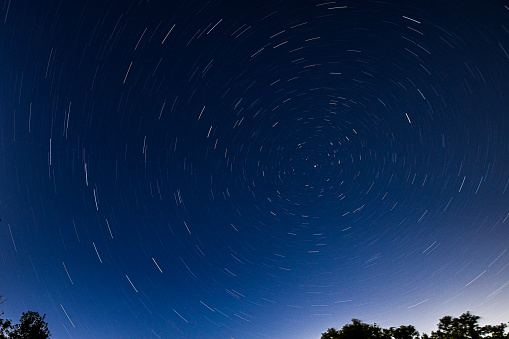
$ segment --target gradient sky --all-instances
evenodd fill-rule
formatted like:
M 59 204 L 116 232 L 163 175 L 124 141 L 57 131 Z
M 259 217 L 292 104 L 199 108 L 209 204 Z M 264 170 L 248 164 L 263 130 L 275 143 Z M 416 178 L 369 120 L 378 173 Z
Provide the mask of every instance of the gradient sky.
M 354 318 L 386 327 L 410 323 L 428 334 L 443 315 L 457 316 L 468 310 L 482 317 L 481 323 L 509 322 L 509 3 L 505 1 L 200 1 L 48 1 L 3 0 L 0 27 L 0 291 L 8 301 L 2 305 L 7 317 L 18 319 L 22 311 L 32 310 L 45 313 L 54 338 L 317 338 L 330 326 L 340 327 Z

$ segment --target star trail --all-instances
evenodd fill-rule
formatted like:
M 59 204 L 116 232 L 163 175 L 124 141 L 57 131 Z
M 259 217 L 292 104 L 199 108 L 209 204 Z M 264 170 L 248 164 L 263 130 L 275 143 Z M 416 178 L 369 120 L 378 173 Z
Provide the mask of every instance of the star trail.
M 8 301 L 1 306 L 9 318 L 29 309 L 43 313 L 55 338 L 316 338 L 329 327 L 340 327 L 354 317 L 386 327 L 412 324 L 428 334 L 441 316 L 470 312 L 482 316 L 481 323 L 500 323 L 509 320 L 509 32 L 509 3 L 505 1 L 225 1 L 45 1 L 5 0 L 2 5 L 0 43 L 0 292 Z

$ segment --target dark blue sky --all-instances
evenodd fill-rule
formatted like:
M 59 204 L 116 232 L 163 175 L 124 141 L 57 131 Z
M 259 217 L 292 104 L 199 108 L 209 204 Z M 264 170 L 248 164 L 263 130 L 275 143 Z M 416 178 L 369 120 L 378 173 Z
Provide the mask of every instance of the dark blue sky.
M 482 317 L 481 323 L 507 322 L 509 318 L 509 187 L 509 4 L 505 1 L 276 1 L 42 1 L 4 0 L 0 20 L 0 293 L 8 300 L 3 306 L 7 316 L 16 319 L 23 310 L 45 312 L 55 338 L 316 338 L 330 326 L 340 327 L 354 317 L 386 327 L 411 324 L 428 333 L 444 314 L 456 316 L 468 310 Z

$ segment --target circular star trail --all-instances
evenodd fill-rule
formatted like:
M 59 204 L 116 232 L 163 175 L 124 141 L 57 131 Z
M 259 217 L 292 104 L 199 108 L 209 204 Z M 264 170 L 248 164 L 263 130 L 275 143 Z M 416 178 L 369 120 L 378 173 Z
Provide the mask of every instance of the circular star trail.
M 2 8 L 0 110 L 0 192 L 2 276 L 0 293 L 6 296 L 5 313 L 9 316 L 29 308 L 46 314 L 54 337 L 139 338 L 311 338 L 354 317 L 388 327 L 409 323 L 428 333 L 439 317 L 471 311 L 494 323 L 507 320 L 509 268 L 508 240 L 509 126 L 507 119 L 509 104 L 509 5 L 503 1 L 461 3 L 457 2 L 341 1 L 146 2 L 110 1 L 32 3 L 6 0 Z

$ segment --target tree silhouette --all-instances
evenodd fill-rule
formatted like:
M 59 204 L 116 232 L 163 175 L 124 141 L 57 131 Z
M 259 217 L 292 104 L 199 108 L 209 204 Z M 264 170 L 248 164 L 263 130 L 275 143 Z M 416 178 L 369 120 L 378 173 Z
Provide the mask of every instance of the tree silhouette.
M 333 328 L 328 329 L 328 331 L 322 334 L 321 339 L 381 339 L 390 338 L 379 326 L 375 324 L 373 325 L 364 323 L 357 319 L 352 319 L 352 324 L 347 324 L 339 331 Z
M 410 325 L 406 326 L 402 325 L 398 328 L 392 327 L 387 331 L 389 335 L 389 338 L 400 339 L 419 339 L 419 333 L 415 328 L 414 326 Z
M 47 326 L 48 325 L 44 320 L 46 315 L 45 314 L 41 317 L 38 312 L 27 311 L 29 312 L 23 312 L 19 324 L 14 325 L 14 330 L 9 334 L 9 339 L 46 339 L 50 337 L 50 332 Z
M 339 331 L 334 328 L 329 328 L 326 333 L 322 333 L 321 339 L 420 339 L 509 339 L 509 333 L 504 333 L 508 325 L 503 323 L 499 325 L 488 325 L 481 327 L 478 322 L 480 317 L 467 312 L 456 318 L 446 315 L 439 320 L 437 331 L 433 331 L 430 336 L 424 333 L 421 337 L 413 325 L 403 326 L 396 328 L 382 329 L 376 324 L 373 325 L 364 323 L 357 319 L 352 319 L 352 324 L 347 324 Z
M 509 338 L 509 333 L 504 335 L 505 329 L 507 326 L 506 324 L 502 323 L 503 324 L 491 326 L 493 325 L 487 325 L 482 328 L 483 333 L 489 336 L 485 336 L 482 338 L 498 339 Z
M 450 316 L 446 316 L 440 319 L 438 326 L 438 331 L 432 332 L 431 337 L 433 339 L 440 339 L 444 338 L 451 339 L 477 339 L 482 338 L 483 332 L 478 323 L 479 316 L 473 315 L 469 313 L 471 312 L 466 312 L 458 318 L 453 318 Z
M 51 336 L 48 325 L 45 321 L 45 314 L 41 317 L 38 312 L 27 311 L 29 312 L 23 312 L 19 324 L 13 325 L 11 320 L 0 318 L 0 339 L 46 339 Z M 0 305 L 5 302 L 2 295 L 0 295 Z M 3 316 L 4 312 L 0 310 L 0 317 Z
M 334 328 L 330 328 L 324 333 L 322 333 L 321 339 L 335 339 L 339 338 L 340 332 L 339 332 Z
M 7 339 L 9 335 L 10 331 L 11 327 L 12 329 L 11 321 L 7 319 L 4 319 L 0 318 L 0 339 Z M 4 303 L 5 301 L 2 295 L 0 295 L 0 305 Z M 2 311 L 0 311 L 0 316 L 1 316 L 5 313 Z

